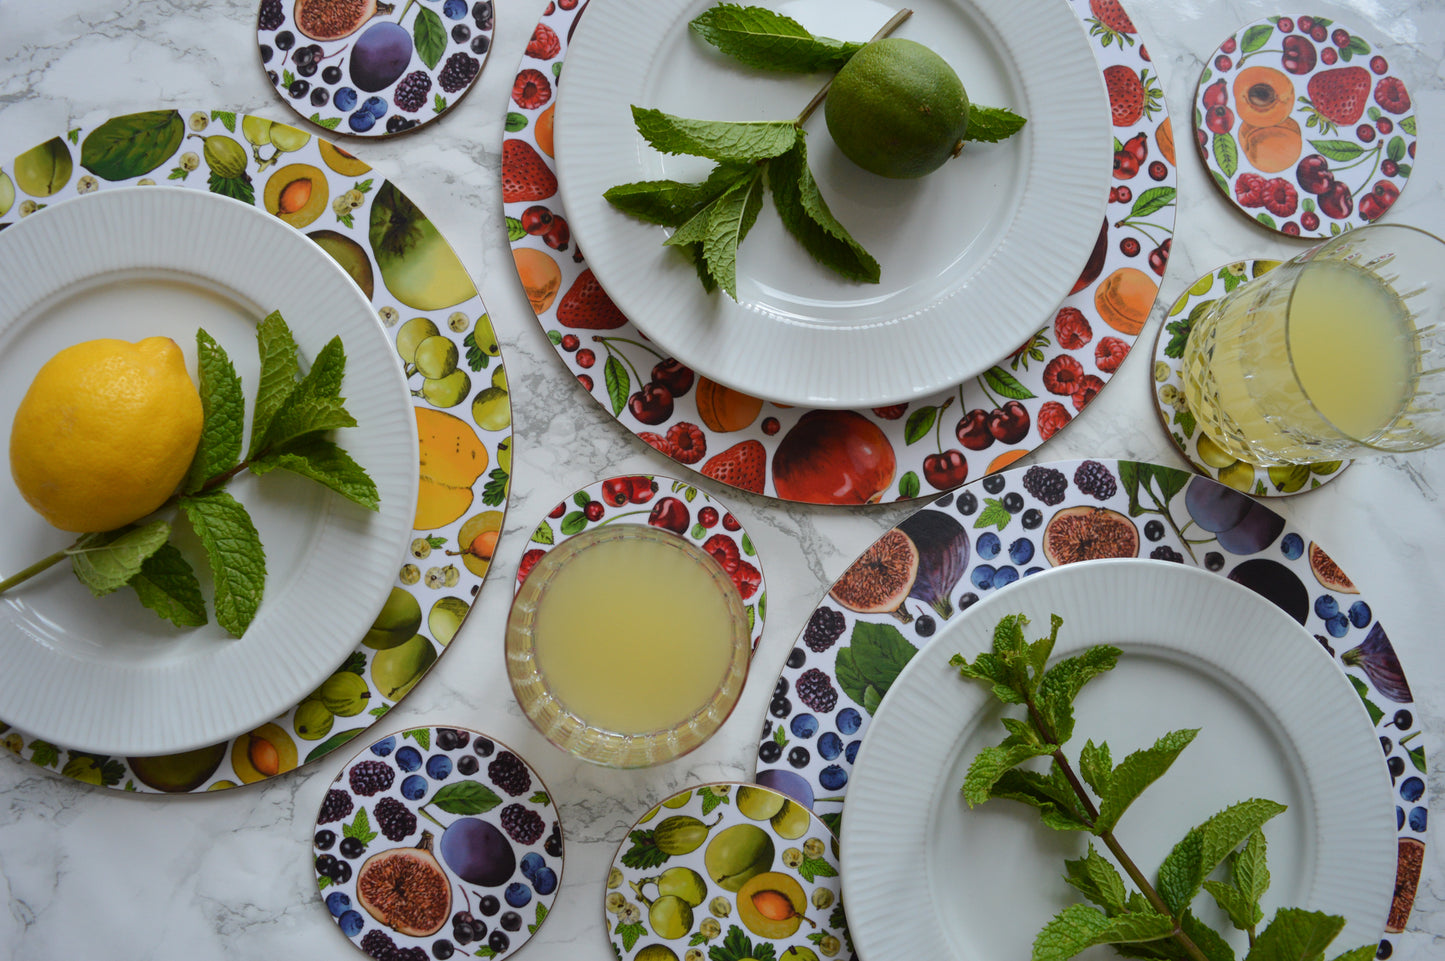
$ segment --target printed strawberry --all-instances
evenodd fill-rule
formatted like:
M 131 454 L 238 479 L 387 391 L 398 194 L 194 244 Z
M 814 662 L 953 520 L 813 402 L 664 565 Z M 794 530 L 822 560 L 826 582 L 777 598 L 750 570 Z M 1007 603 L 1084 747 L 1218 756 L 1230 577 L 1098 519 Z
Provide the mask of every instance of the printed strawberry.
M 703 475 L 733 487 L 755 493 L 763 493 L 766 464 L 766 453 L 760 441 L 750 439 L 733 446 L 712 457 L 703 464 L 701 471 Z
M 583 271 L 573 283 L 561 300 L 556 312 L 557 321 L 567 327 L 578 329 L 605 330 L 622 327 L 628 320 L 613 303 L 597 281 L 590 268 Z
M 1371 75 L 1365 67 L 1352 66 L 1323 71 L 1313 75 L 1307 83 L 1308 98 L 1316 114 L 1323 120 L 1335 125 L 1353 125 L 1359 120 L 1365 109 L 1371 90 Z
M 1133 35 L 1137 30 L 1117 0 L 1090 0 L 1089 7 L 1094 16 L 1090 23 L 1090 36 L 1104 36 L 1101 45 L 1108 46 L 1116 39 L 1121 46 L 1134 44 Z
M 524 140 L 508 139 L 503 142 L 502 161 L 502 186 L 504 203 L 537 201 L 552 197 L 557 191 L 557 178 L 534 148 Z
M 1113 125 L 1117 127 L 1131 126 L 1144 117 L 1151 117 L 1162 106 L 1162 92 L 1146 68 L 1137 74 L 1128 65 L 1116 64 L 1106 68 L 1103 72 L 1111 107 Z

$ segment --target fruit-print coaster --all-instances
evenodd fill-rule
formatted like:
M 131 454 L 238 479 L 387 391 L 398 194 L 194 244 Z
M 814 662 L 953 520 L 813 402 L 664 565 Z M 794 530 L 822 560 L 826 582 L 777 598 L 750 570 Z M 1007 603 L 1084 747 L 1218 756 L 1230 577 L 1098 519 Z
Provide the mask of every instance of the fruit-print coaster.
M 1053 319 L 997 365 L 958 387 L 922 401 L 874 409 L 848 410 L 789 408 L 729 389 L 658 353 L 607 297 L 572 240 L 557 187 L 552 122 L 566 48 L 586 5 L 564 0 L 547 7 L 522 57 L 506 119 L 502 153 L 502 199 L 517 272 L 533 310 L 561 360 L 589 397 L 638 437 L 677 463 L 725 485 L 790 502 L 857 505 L 927 497 L 1003 468 L 1048 440 L 1105 387 L 1134 344 L 1153 306 L 1168 259 L 1176 211 L 1175 139 L 1154 68 L 1127 15 L 1114 3 L 1095 15 L 1088 0 L 1070 0 L 1085 27 L 1110 98 L 1115 136 L 1114 182 L 1104 220 L 1085 270 Z
M 1405 83 L 1391 71 L 1390 61 L 1353 27 L 1318 16 L 1272 16 L 1249 24 L 1224 40 L 1208 61 L 1197 86 L 1192 120 L 1198 150 L 1217 187 L 1242 214 L 1267 228 L 1290 236 L 1327 237 L 1380 218 L 1392 205 L 1410 175 L 1416 151 L 1416 116 Z
M 853 952 L 841 902 L 837 842 L 827 826 L 807 809 L 778 792 L 754 784 L 714 783 L 676 793 L 642 816 L 623 843 L 607 877 L 603 917 L 615 952 L 622 961 L 737 961 L 765 957 L 788 961 L 815 961 Z
M 304 119 L 330 130 L 359 137 L 384 137 L 406 132 L 433 121 L 451 110 L 474 85 L 490 51 L 494 29 L 494 0 L 391 0 L 260 0 L 257 24 L 257 41 L 261 65 L 282 101 Z
M 0 743 L 45 769 L 116 790 L 162 793 L 202 793 L 264 780 L 321 758 L 371 726 L 403 697 L 444 653 L 482 586 L 509 499 L 512 430 L 505 370 L 489 316 L 469 274 L 431 220 L 391 181 L 378 178 L 364 161 L 303 129 L 225 111 L 161 109 L 111 118 L 93 127 L 78 127 L 0 163 L 0 229 L 49 205 L 97 191 L 157 183 L 218 193 L 265 209 L 315 241 L 345 268 L 394 338 L 412 391 L 420 438 L 418 509 L 411 551 L 377 620 L 337 671 L 291 711 L 229 741 L 181 754 L 144 758 L 105 757 L 51 744 L 0 723 Z
M 1421 727 L 1406 678 L 1385 628 L 1353 583 L 1320 546 L 1270 506 L 1212 479 L 1175 467 L 1119 460 L 1077 460 L 1010 469 L 941 496 L 888 530 L 843 573 L 808 619 L 781 672 L 760 735 L 756 781 L 805 803 L 836 830 L 845 811 L 850 770 L 870 719 L 897 674 L 923 644 L 983 596 L 1051 566 L 1106 557 L 1139 557 L 1195 565 L 1244 585 L 1272 601 L 1310 631 L 1330 654 L 1375 723 L 1397 800 L 1399 867 L 1387 941 L 1403 932 L 1421 872 L 1427 823 L 1426 766 Z
M 502 958 L 516 952 L 544 923 L 558 893 L 565 854 L 557 808 L 537 773 L 517 754 L 482 733 L 459 728 L 422 727 L 382 738 L 352 758 L 337 776 L 322 802 L 313 843 L 313 864 L 321 898 L 346 936 L 370 957 L 447 958 L 455 954 Z
M 1193 323 L 1219 299 L 1240 285 L 1273 269 L 1280 260 L 1248 260 L 1229 264 L 1201 277 L 1173 303 L 1157 335 L 1151 385 L 1155 411 L 1175 446 L 1197 471 L 1222 483 L 1258 497 L 1289 495 L 1317 488 L 1339 477 L 1350 462 L 1334 461 L 1309 464 L 1266 467 L 1239 460 L 1221 449 L 1198 425 L 1186 403 L 1181 372 L 1184 347 Z
M 753 542 L 735 515 L 721 502 L 686 482 L 659 475 L 629 475 L 608 478 L 576 491 L 570 498 L 558 503 L 536 527 L 520 562 L 514 586 L 514 594 L 544 554 L 583 530 L 612 523 L 643 524 L 671 532 L 688 540 L 718 561 L 738 590 L 744 605 L 752 638 L 751 647 L 754 652 L 763 635 L 767 602 L 762 570 Z

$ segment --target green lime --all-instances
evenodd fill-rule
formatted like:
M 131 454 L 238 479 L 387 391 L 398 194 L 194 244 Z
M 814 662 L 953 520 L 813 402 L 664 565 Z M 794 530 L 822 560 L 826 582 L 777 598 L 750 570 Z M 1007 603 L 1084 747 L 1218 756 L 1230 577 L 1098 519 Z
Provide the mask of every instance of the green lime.
M 868 43 L 848 60 L 834 78 L 825 102 L 825 119 L 830 134 L 843 154 L 865 170 L 890 178 L 916 178 L 935 170 L 959 150 L 968 124 L 969 101 L 961 81 L 951 66 L 935 52 L 915 41 L 890 37 Z

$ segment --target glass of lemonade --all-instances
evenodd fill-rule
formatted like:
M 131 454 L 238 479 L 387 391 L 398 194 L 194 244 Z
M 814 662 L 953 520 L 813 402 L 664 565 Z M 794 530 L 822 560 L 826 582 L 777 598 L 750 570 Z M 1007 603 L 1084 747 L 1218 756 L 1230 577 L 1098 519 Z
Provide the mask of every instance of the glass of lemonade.
M 1403 225 L 1373 225 L 1351 230 L 1305 252 L 1223 297 L 1192 326 L 1183 355 L 1182 375 L 1187 406 L 1208 436 L 1235 457 L 1259 465 L 1302 464 L 1429 448 L 1445 438 L 1445 272 L 1445 241 L 1423 230 Z
M 720 727 L 735 706 L 745 681 L 750 655 L 750 631 L 742 599 L 728 575 L 713 558 L 682 536 L 644 524 L 613 524 L 584 530 L 543 555 L 522 583 L 513 602 L 505 641 L 509 681 L 526 716 L 552 743 L 588 761 L 615 767 L 640 767 L 671 760 L 701 745 Z

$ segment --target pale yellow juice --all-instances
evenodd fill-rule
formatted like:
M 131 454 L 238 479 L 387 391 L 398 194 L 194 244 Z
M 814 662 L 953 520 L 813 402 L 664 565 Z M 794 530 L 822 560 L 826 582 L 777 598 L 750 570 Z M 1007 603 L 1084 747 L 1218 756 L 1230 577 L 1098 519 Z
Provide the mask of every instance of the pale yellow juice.
M 1299 273 L 1293 287 L 1282 277 L 1266 276 L 1259 289 L 1226 301 L 1221 309 L 1201 319 L 1186 348 L 1182 374 L 1188 408 L 1208 435 L 1233 456 L 1260 464 L 1334 459 L 1355 442 L 1368 443 L 1397 419 L 1414 392 L 1418 358 L 1414 326 L 1405 304 L 1372 273 L 1348 263 L 1322 261 L 1276 268 Z
M 537 602 L 533 638 L 540 681 L 565 710 L 592 726 L 624 735 L 673 730 L 713 701 L 737 662 L 739 644 L 745 651 L 749 641 L 741 601 L 729 577 L 711 557 L 679 536 L 634 525 L 628 536 L 596 539 L 571 556 L 552 573 Z M 541 562 L 528 579 L 542 571 Z

